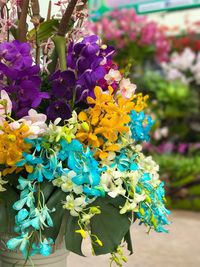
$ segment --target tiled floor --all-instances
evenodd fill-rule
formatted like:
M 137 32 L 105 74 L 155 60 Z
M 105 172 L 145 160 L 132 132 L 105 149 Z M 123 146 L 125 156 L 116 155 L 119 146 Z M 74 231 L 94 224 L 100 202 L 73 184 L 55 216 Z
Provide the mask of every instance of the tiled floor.
M 152 231 L 149 236 L 145 233 L 145 229 L 143 226 L 139 226 L 135 224 L 132 228 L 132 236 L 134 244 L 134 255 L 128 257 L 128 263 L 123 265 L 126 267 L 200 267 L 200 213 L 183 212 L 179 211 L 173 211 L 171 217 L 172 224 L 169 226 L 170 232 L 169 234 L 157 234 Z M 108 267 L 109 263 L 108 256 L 91 257 L 83 258 L 71 253 L 68 259 L 67 267 Z M 89 251 L 86 247 L 87 253 Z

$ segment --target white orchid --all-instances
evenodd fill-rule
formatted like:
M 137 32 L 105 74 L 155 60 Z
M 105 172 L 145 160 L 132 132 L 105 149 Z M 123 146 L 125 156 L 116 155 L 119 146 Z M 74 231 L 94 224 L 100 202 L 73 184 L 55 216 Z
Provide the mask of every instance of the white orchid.
M 138 210 L 138 203 L 139 203 L 145 200 L 146 198 L 145 192 L 140 193 L 142 194 L 134 193 L 134 199 L 127 199 L 127 200 L 124 206 L 121 208 L 120 213 L 121 214 L 123 214 L 127 212 L 137 212 Z
M 61 119 L 62 118 L 57 118 L 54 122 L 53 124 L 51 121 L 46 131 L 48 137 L 50 142 L 57 142 L 62 138 L 66 139 L 69 143 L 74 137 L 75 139 L 75 135 L 79 126 L 78 122 L 77 121 L 77 115 L 75 111 L 73 111 L 72 116 L 69 120 L 67 120 L 65 125 L 63 126 L 59 126 L 58 124 L 60 123 Z
M 64 173 L 61 177 L 62 182 L 61 187 L 62 191 L 67 192 L 72 192 L 72 191 L 77 194 L 77 195 L 82 193 L 83 191 L 83 187 L 81 186 L 76 185 L 72 180 L 72 178 L 76 176 L 76 173 L 73 171 L 69 171 L 69 173 L 65 174 Z
M 187 85 L 191 83 L 191 82 L 195 82 L 198 85 L 200 85 L 200 53 L 196 54 L 189 48 L 185 48 L 183 52 L 181 53 L 176 53 L 178 52 L 173 53 L 169 62 L 167 63 L 162 63 L 162 67 L 167 80 L 172 81 L 178 80 Z
M 29 130 L 31 134 L 29 137 L 30 139 L 35 138 L 36 138 L 41 135 L 45 133 L 47 129 L 47 127 L 46 123 L 47 117 L 45 114 L 39 113 L 35 110 L 34 109 L 30 109 L 27 116 L 24 117 L 17 122 L 21 123 L 25 122 L 28 125 L 29 129 Z
M 137 204 L 135 201 L 130 202 L 128 199 L 125 203 L 125 204 L 120 210 L 120 214 L 124 214 L 130 211 L 134 212 L 132 211 L 136 212 L 138 211 Z
M 135 84 L 131 83 L 130 79 L 123 78 L 120 83 L 119 88 L 119 95 L 120 93 L 122 97 L 126 99 L 128 99 L 134 94 L 137 87 Z
M 121 185 L 117 186 L 112 186 L 110 190 L 110 192 L 108 192 L 108 195 L 113 198 L 115 198 L 120 195 L 125 196 L 126 192 L 126 190 L 122 187 L 124 186 Z
M 180 70 L 181 71 L 185 71 L 189 70 L 192 64 L 193 64 L 196 57 L 195 53 L 189 48 L 185 48 L 183 52 L 179 54 L 176 52 L 172 54 L 171 59 L 171 63 L 172 67 L 174 67 Z
M 111 84 L 115 82 L 120 82 L 121 78 L 122 80 L 122 76 L 120 72 L 120 71 L 112 69 L 109 69 L 111 70 L 107 73 L 109 74 L 106 74 L 104 78 L 108 83 L 109 84 Z
M 79 214 L 88 203 L 86 202 L 86 198 L 87 197 L 83 196 L 77 198 L 73 198 L 75 197 L 71 194 L 66 197 L 66 201 L 63 204 L 63 208 L 69 210 L 71 215 L 74 216 L 78 216 Z

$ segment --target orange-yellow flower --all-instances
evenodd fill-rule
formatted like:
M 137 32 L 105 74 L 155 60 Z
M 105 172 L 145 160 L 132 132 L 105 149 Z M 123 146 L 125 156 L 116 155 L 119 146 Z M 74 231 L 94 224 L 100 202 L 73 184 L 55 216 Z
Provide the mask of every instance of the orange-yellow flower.
M 108 155 L 109 151 L 117 151 L 121 148 L 116 143 L 118 140 L 120 134 L 126 134 L 129 130 L 130 114 L 133 109 L 138 112 L 142 110 L 147 106 L 146 102 L 149 96 L 144 96 L 144 97 L 140 94 L 133 96 L 129 99 L 126 99 L 119 95 L 113 94 L 113 89 L 110 85 L 107 92 L 103 92 L 100 87 L 95 87 L 94 92 L 95 96 L 94 98 L 90 97 L 87 98 L 88 104 L 94 105 L 87 110 L 78 114 L 78 119 L 82 124 L 76 135 L 76 138 L 86 145 L 94 148 L 98 148 L 96 155 L 103 159 Z
M 139 112 L 143 110 L 147 107 L 147 103 L 146 103 L 149 97 L 148 95 L 143 96 L 141 92 L 139 95 L 138 93 L 136 100 L 137 100 L 135 104 L 134 110 L 137 112 Z
M 12 129 L 9 124 L 5 122 L 1 129 L 2 133 L 0 135 L 0 164 L 4 164 L 10 167 L 16 165 L 14 164 L 20 160 L 21 160 L 23 151 L 24 152 L 28 152 L 30 148 L 30 144 L 25 143 L 24 139 L 30 134 L 28 126 L 22 123 L 19 129 Z

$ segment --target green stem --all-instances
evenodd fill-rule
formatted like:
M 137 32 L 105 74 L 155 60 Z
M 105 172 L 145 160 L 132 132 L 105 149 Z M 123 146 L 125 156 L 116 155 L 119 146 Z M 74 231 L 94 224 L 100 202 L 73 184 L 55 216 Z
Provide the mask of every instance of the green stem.
M 51 75 L 54 71 L 55 72 L 56 67 L 57 65 L 58 55 L 56 51 L 56 49 L 55 47 L 51 55 L 51 60 L 52 60 L 50 64 L 48 66 L 48 70 L 50 73 Z
M 60 67 L 62 71 L 66 70 L 67 67 L 66 62 L 66 44 L 65 35 L 68 29 L 69 29 L 69 25 L 71 17 L 78 1 L 79 0 L 71 0 L 67 7 L 67 8 L 60 22 L 60 24 L 58 30 L 57 35 L 53 37 L 53 39 L 55 46 L 54 59 L 56 59 L 56 53 L 58 57 L 60 62 Z M 52 74 L 51 70 L 55 70 L 56 62 L 54 62 L 50 65 L 49 69 Z M 80 9 L 84 8 L 88 0 L 83 0 L 83 4 Z
M 60 64 L 60 67 L 61 71 L 67 70 L 65 69 L 67 68 L 66 61 L 66 40 L 64 36 L 61 36 L 57 35 L 52 38 L 55 45 L 56 53 L 58 56 Z

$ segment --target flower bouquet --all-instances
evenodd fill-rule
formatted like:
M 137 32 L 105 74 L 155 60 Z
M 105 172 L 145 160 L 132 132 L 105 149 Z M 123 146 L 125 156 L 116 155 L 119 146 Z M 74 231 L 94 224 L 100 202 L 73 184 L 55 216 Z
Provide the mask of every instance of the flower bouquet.
M 50 16 L 50 6 L 46 22 L 40 17 L 38 0 L 11 1 L 1 1 L 1 13 L 5 17 L 1 21 L 1 26 L 4 30 L 3 22 L 7 21 L 5 35 L 0 45 L 0 164 L 1 168 L 0 189 L 0 228 L 2 232 L 13 233 L 6 245 L 10 251 L 18 249 L 23 255 L 26 263 L 30 257 L 39 254 L 46 256 L 50 254 L 53 246 L 63 228 L 63 234 L 67 250 L 83 255 L 81 248 L 83 239 L 90 237 L 92 248 L 92 254 L 97 255 L 111 253 L 111 262 L 116 262 L 120 267 L 122 261 L 126 261 L 121 248 L 122 243 L 127 241 L 128 249 L 132 252 L 130 233 L 131 224 L 137 219 L 149 229 L 154 229 L 158 232 L 166 232 L 164 225 L 168 224 L 168 211 L 165 207 L 164 184 L 159 179 L 158 166 L 150 156 L 144 157 L 140 143 L 149 140 L 149 132 L 153 122 L 150 116 L 145 115 L 144 110 L 148 97 L 135 92 L 136 86 L 118 70 L 112 59 L 115 49 L 102 43 L 96 35 L 88 36 L 83 30 L 86 1 L 59 1 L 58 3 L 62 16 L 57 18 Z M 28 13 L 35 28 L 28 32 L 25 23 Z M 15 20 L 15 16 L 19 15 L 19 21 Z

